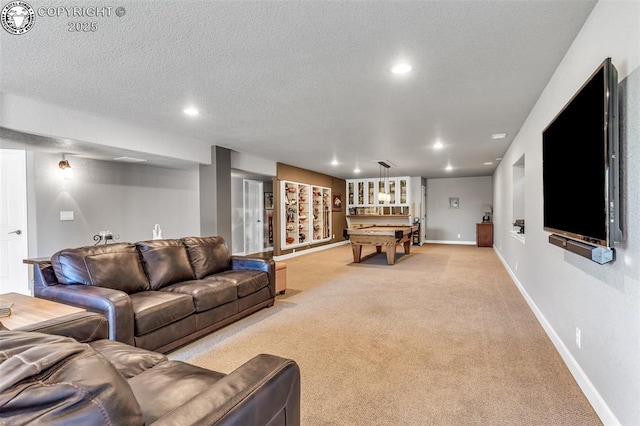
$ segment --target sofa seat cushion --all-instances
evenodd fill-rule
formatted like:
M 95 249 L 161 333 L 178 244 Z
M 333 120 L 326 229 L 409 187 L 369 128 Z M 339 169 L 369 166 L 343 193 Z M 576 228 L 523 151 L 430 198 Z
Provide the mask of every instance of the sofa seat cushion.
M 211 280 L 198 280 L 188 281 L 172 285 L 162 288 L 163 291 L 189 295 L 193 300 L 194 306 L 196 312 L 202 312 L 219 306 L 237 299 L 237 291 L 235 283 L 229 281 Z
M 122 376 L 128 379 L 137 375 L 153 367 L 158 364 L 167 360 L 167 357 L 163 354 L 132 346 L 113 340 L 102 339 L 88 343 L 91 347 L 105 357 L 116 369 Z
M 51 263 L 58 282 L 70 285 L 78 284 L 102 287 L 119 290 L 129 293 L 133 293 L 150 289 L 150 284 L 144 272 L 140 256 L 134 244 L 124 243 L 111 244 L 62 250 L 52 255 Z
M 210 275 L 230 269 L 230 256 L 224 239 L 219 236 L 213 236 L 209 237 L 186 237 L 181 239 L 185 246 L 197 279 L 200 279 Z
M 207 277 L 207 280 L 216 281 L 225 281 L 233 283 L 237 289 L 237 294 L 239 298 L 247 296 L 258 291 L 263 288 L 268 286 L 269 282 L 269 277 L 266 272 L 254 270 L 229 270 Z
M 26 331 L 0 331 L 0 424 L 23 425 L 121 425 L 143 425 L 141 410 L 128 383 L 106 359 L 86 344 L 79 343 L 70 338 Z
M 188 316 L 195 312 L 192 298 L 188 295 L 169 292 L 157 291 L 146 291 L 130 295 L 133 309 L 135 326 L 134 332 L 137 337 L 163 327 Z
M 156 290 L 168 285 L 179 282 L 196 279 L 189 260 L 186 249 L 180 240 L 170 239 L 164 240 L 154 240 L 137 242 L 136 245 L 142 257 L 145 270 L 149 279 L 151 289 Z
M 140 405 L 145 424 L 151 424 L 168 413 L 180 407 L 188 401 L 209 389 L 219 380 L 226 375 L 178 361 L 167 361 L 130 379 L 129 383 L 137 400 Z

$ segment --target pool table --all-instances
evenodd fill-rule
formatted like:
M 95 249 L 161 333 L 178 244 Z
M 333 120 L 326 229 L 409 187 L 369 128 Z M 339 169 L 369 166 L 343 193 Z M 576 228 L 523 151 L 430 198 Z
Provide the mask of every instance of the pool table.
M 391 265 L 395 264 L 396 245 L 403 244 L 405 254 L 409 254 L 413 232 L 417 231 L 418 227 L 413 225 L 399 226 L 374 226 L 376 225 L 354 228 L 348 228 L 344 230 L 344 236 L 349 239 L 352 247 L 354 263 L 361 263 L 361 254 L 363 245 L 376 245 L 376 253 L 381 253 L 383 245 L 385 248 L 387 259 L 387 264 Z

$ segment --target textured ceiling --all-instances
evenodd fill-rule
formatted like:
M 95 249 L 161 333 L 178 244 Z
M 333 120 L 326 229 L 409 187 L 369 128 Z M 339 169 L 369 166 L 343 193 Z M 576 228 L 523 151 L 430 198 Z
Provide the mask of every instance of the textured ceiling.
M 345 178 L 354 177 L 353 169 L 358 166 L 364 176 L 377 176 L 380 158 L 396 164 L 390 174 L 433 177 L 489 176 L 508 147 L 596 2 L 581 0 L 491 1 L 276 1 L 120 1 L 117 5 L 127 9 L 124 17 L 97 18 L 37 17 L 36 24 L 27 35 L 1 34 L 0 87 L 1 91 L 100 116 L 135 122 L 140 126 L 198 139 L 233 150 Z M 79 33 L 65 31 L 69 21 L 97 21 L 97 32 Z M 78 155 L 110 151 L 87 140 L 72 144 Z M 404 76 L 393 76 L 388 69 L 399 58 L 411 62 L 414 71 Z M 32 6 L 104 6 L 104 2 L 31 2 Z M 180 110 L 190 104 L 203 111 L 197 118 L 186 118 Z M 133 155 L 163 165 L 151 149 Z M 509 133 L 505 140 L 491 140 L 491 133 Z M 34 141 L 35 149 L 45 149 L 46 138 Z M 438 138 L 445 147 L 435 152 L 431 147 Z M 53 145 L 66 135 L 50 135 Z M 443 170 L 449 162 L 454 170 Z

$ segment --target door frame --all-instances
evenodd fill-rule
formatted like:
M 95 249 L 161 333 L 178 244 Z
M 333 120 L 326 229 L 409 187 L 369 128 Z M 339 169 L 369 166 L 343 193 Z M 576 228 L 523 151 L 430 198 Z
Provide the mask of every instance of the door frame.
M 0 250 L 6 250 L 11 253 L 11 261 L 7 262 L 6 271 L 0 273 L 8 275 L 5 283 L 0 275 L 0 293 L 9 292 L 16 292 L 32 295 L 32 286 L 29 279 L 29 271 L 27 265 L 21 262 L 28 257 L 29 249 L 27 186 L 27 154 L 25 150 L 7 149 L 0 149 L 0 173 L 4 174 L 0 179 L 0 184 L 16 191 L 9 203 L 9 191 L 0 189 L 0 205 L 10 208 L 0 214 L 0 227 L 2 234 L 0 238 Z M 20 230 L 20 234 L 12 234 L 16 230 Z
M 422 223 L 420 241 L 421 244 L 426 242 L 427 228 L 427 188 L 425 185 L 421 185 L 421 198 L 423 208 L 422 209 Z
M 243 252 L 245 254 L 254 253 L 253 249 L 248 247 L 249 235 L 257 235 L 257 240 L 258 250 L 254 252 L 260 252 L 264 251 L 264 197 L 263 182 L 250 179 L 243 179 L 243 227 L 244 231 Z M 258 220 L 249 222 L 247 216 L 248 208 L 247 203 L 256 206 L 256 213 Z M 256 196 L 256 191 L 248 191 L 247 185 L 257 185 L 258 189 Z M 250 203 L 246 202 L 250 196 Z

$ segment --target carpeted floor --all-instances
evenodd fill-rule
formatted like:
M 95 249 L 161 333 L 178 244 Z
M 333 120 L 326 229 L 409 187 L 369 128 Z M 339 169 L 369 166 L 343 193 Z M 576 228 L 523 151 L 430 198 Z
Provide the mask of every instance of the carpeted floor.
M 339 247 L 286 260 L 288 289 L 285 295 L 277 297 L 275 306 L 261 311 L 172 353 L 169 357 L 227 373 L 257 354 L 270 353 L 297 360 L 302 378 L 301 413 L 303 425 L 596 425 L 602 424 L 492 249 L 467 246 L 429 244 L 413 248 L 410 255 L 397 254 L 397 265 L 387 266 L 384 252 L 354 265 L 349 244 Z

